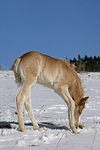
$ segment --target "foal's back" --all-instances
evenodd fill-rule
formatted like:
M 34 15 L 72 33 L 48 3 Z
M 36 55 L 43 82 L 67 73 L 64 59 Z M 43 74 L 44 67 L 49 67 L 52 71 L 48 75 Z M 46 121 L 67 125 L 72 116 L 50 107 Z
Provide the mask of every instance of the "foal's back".
M 73 85 L 76 79 L 75 73 L 68 63 L 62 60 L 51 57 L 47 55 L 42 54 L 38 52 L 31 51 L 23 55 L 19 58 L 20 60 L 18 67 L 20 72 L 23 71 L 24 77 L 25 78 L 30 75 L 31 76 L 35 76 L 36 78 L 36 82 L 40 84 L 42 84 L 50 88 L 54 88 L 54 85 L 59 82 L 63 84 L 67 84 L 70 88 Z

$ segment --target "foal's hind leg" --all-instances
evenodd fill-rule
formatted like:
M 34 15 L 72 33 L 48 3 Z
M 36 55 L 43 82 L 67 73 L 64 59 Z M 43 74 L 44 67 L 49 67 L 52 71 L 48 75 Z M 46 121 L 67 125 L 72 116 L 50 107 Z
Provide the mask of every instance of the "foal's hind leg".
M 28 112 L 29 116 L 31 120 L 35 130 L 39 130 L 39 126 L 36 121 L 36 120 L 32 111 L 32 107 L 31 96 L 31 87 L 27 96 L 27 98 L 25 102 L 25 107 Z
M 23 114 L 23 107 L 25 103 L 25 106 L 32 121 L 35 127 L 35 129 L 39 129 L 39 127 L 35 120 L 35 118 L 33 114 L 32 113 L 32 107 L 30 102 L 29 97 L 31 90 L 31 88 L 33 84 L 34 83 L 36 82 L 36 78 L 34 77 L 31 78 L 27 77 L 25 82 L 20 91 L 16 99 L 17 109 L 18 113 L 18 117 L 19 129 L 20 131 L 25 132 L 26 130 L 24 123 Z
M 24 132 L 26 131 L 25 124 L 24 126 L 23 112 L 23 108 L 25 100 L 25 96 L 23 90 L 25 89 L 23 88 L 22 88 L 16 98 L 17 111 L 18 115 L 17 113 L 18 117 L 18 120 L 19 126 L 18 130 Z

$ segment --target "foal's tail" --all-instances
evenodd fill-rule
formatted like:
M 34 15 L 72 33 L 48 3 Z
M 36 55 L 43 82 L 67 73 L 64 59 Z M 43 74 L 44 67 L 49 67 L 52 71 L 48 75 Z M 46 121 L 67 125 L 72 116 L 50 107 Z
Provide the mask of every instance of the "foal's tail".
M 21 59 L 19 58 L 15 60 L 13 64 L 13 67 L 12 68 L 14 73 L 15 79 L 16 84 L 19 86 L 21 86 L 23 83 L 25 78 L 23 72 L 20 62 L 21 62 Z

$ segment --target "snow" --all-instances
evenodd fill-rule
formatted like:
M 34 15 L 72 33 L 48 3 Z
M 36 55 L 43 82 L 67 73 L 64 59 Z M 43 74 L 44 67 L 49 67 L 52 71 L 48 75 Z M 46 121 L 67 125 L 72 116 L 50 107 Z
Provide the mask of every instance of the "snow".
M 82 115 L 82 120 L 85 124 L 86 127 L 83 129 L 78 129 L 80 133 L 76 135 L 72 133 L 70 129 L 69 130 L 67 111 L 67 107 L 63 100 L 52 90 L 37 84 L 34 85 L 32 89 L 32 98 L 33 112 L 40 127 L 40 131 L 36 131 L 34 130 L 30 120 L 27 113 L 25 109 L 24 110 L 24 115 L 25 123 L 27 128 L 27 132 L 23 133 L 18 131 L 17 128 L 18 128 L 16 104 L 16 96 L 21 88 L 18 88 L 14 81 L 14 76 L 12 71 L 0 71 L 0 149 L 3 150 L 20 150 L 18 149 L 27 150 L 33 149 L 36 150 L 70 150 L 68 149 L 75 150 L 99 150 L 100 148 L 100 73 L 83 73 L 79 74 L 79 75 L 82 80 L 85 92 L 85 95 L 90 97 L 89 98 L 88 103 L 87 103 Z

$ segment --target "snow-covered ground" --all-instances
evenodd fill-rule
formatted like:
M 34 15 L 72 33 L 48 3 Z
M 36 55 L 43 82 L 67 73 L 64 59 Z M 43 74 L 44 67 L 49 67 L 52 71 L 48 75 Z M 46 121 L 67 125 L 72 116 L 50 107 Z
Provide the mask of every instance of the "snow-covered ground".
M 70 150 L 68 149 L 75 150 L 99 150 L 100 148 L 100 73 L 83 73 L 79 75 L 82 80 L 85 92 L 85 95 L 90 97 L 88 103 L 87 103 L 82 115 L 82 119 L 86 126 L 86 128 L 82 129 L 83 130 L 79 129 L 80 133 L 76 135 L 71 132 L 69 128 L 68 122 L 68 118 L 67 107 L 63 100 L 52 90 L 37 84 L 34 85 L 32 91 L 32 97 L 33 111 L 38 122 L 41 128 L 40 131 L 34 131 L 30 120 L 27 114 L 26 110 L 24 110 L 24 117 L 27 128 L 27 132 L 25 133 L 19 132 L 17 129 L 18 125 L 17 121 L 16 106 L 16 96 L 18 93 L 19 89 L 15 83 L 14 80 L 13 72 L 11 71 L 0 71 L 0 149 L 3 150 L 9 150 L 13 149 L 16 150 L 20 149 L 24 150 L 28 150 L 32 149 L 37 150 Z

